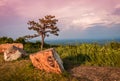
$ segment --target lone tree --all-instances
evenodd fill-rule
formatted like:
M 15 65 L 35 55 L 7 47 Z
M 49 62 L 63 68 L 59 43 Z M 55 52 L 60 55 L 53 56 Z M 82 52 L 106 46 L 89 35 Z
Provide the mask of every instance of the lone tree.
M 39 21 L 38 22 L 32 21 L 28 21 L 27 25 L 28 24 L 30 27 L 28 27 L 29 30 L 33 30 L 37 32 L 37 34 L 31 35 L 27 35 L 23 37 L 28 39 L 29 38 L 33 38 L 41 36 L 41 50 L 42 50 L 44 45 L 44 41 L 45 37 L 49 37 L 49 34 L 53 34 L 57 36 L 59 35 L 58 32 L 59 30 L 57 26 L 56 25 L 58 21 L 59 20 L 55 19 L 55 16 L 49 15 L 45 16 L 44 18 L 39 19 Z

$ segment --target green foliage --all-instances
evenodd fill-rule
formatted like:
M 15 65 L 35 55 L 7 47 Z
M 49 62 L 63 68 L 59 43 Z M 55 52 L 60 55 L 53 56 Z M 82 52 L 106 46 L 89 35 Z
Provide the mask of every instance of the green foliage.
M 15 41 L 11 38 L 5 37 L 0 37 L 0 44 L 9 43 L 13 43 Z
M 115 41 L 108 43 L 104 46 L 111 48 L 112 49 L 116 49 L 120 48 L 120 43 L 118 42 L 113 42 Z
M 100 66 L 107 66 L 120 67 L 120 43 L 118 42 L 114 43 L 116 42 L 112 43 L 109 43 L 105 45 L 103 45 L 103 46 L 96 43 L 90 44 L 85 43 L 83 44 L 74 46 L 70 45 L 63 46 L 57 47 L 57 49 L 58 55 L 59 53 L 64 62 L 65 67 L 68 68 L 73 67 L 77 65 L 85 65 Z
M 26 43 L 24 38 L 20 37 L 18 38 L 13 42 L 18 43 L 26 44 L 24 43 Z
M 63 46 L 61 45 L 57 46 L 45 44 L 45 49 L 49 48 L 50 47 L 55 47 L 58 53 L 63 60 L 64 62 L 65 67 L 68 68 L 73 67 L 77 65 L 85 65 L 100 66 L 107 66 L 120 67 L 120 43 L 118 42 L 110 42 L 112 43 L 108 43 L 104 45 L 102 45 L 95 43 L 90 44 L 86 43 L 85 43 L 78 45 L 69 45 Z M 36 43 L 27 42 L 24 46 L 24 49 L 29 53 L 33 53 L 39 51 L 40 43 L 38 40 Z
M 24 50 L 28 53 L 33 53 L 39 51 L 40 48 L 40 44 L 42 43 L 36 43 L 28 42 L 24 44 Z
M 24 50 L 28 53 L 33 53 L 39 51 L 40 49 L 41 42 L 37 41 L 35 43 L 31 42 L 26 42 L 24 45 Z M 50 47 L 50 45 L 45 43 L 44 42 L 44 46 L 45 48 L 43 49 L 46 49 Z

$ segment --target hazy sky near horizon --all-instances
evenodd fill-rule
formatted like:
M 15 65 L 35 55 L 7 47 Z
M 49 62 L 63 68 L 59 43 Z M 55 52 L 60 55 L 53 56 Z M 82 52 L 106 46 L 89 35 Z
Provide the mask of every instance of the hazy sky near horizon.
M 57 25 L 60 29 L 59 36 L 57 37 L 52 35 L 48 38 L 51 39 L 64 39 L 64 38 L 68 39 L 72 38 L 76 38 L 93 39 L 91 38 L 97 39 L 97 38 L 101 39 L 106 38 L 110 38 L 114 39 L 116 38 L 120 38 L 120 0 L 0 0 L 0 37 L 2 36 L 6 36 L 14 38 L 18 38 L 18 37 L 31 34 L 31 35 L 35 33 L 36 32 L 28 30 L 28 26 L 27 23 L 29 20 L 33 20 L 37 21 L 38 19 L 50 14 L 51 15 L 55 15 L 56 17 L 59 21 Z

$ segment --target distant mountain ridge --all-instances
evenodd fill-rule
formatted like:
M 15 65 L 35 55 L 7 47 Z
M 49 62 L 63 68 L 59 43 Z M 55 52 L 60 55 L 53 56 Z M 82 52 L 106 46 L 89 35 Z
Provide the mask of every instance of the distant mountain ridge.
M 50 40 L 45 40 L 46 43 L 51 44 L 63 44 L 61 45 L 70 44 L 74 44 L 87 43 L 95 43 L 104 44 L 110 42 L 114 42 L 112 41 L 116 42 L 120 42 L 120 39 L 52 39 Z M 40 40 L 31 40 L 29 41 L 34 42 L 38 41 Z

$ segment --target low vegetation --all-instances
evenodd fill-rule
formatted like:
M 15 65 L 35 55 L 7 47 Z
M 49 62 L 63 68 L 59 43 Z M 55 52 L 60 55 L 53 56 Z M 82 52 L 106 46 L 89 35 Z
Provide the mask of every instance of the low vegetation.
M 71 78 L 69 74 L 65 72 L 64 73 L 60 75 L 52 73 L 47 73 L 43 71 L 41 71 L 33 67 L 31 61 L 28 59 L 23 59 L 19 60 L 11 62 L 4 62 L 4 64 L 1 60 L 2 63 L 0 63 L 0 81 L 76 81 L 76 79 L 72 78 Z M 1 55 L 0 55 L 1 58 L 3 56 Z
M 73 77 L 69 74 L 68 70 L 74 68 L 74 67 L 82 65 L 87 66 L 101 66 L 120 67 L 120 43 L 118 42 L 112 42 L 110 43 L 106 43 L 105 45 L 101 45 L 97 43 L 91 43 L 93 44 L 88 43 L 84 43 L 77 45 L 51 45 L 45 44 L 45 48 L 43 49 L 51 48 L 49 47 L 54 47 L 62 59 L 64 63 L 64 65 L 65 69 L 67 70 L 60 75 L 59 75 L 52 73 L 47 73 L 43 71 L 41 71 L 32 66 L 32 64 L 29 58 L 28 57 L 21 59 L 20 59 L 16 61 L 9 62 L 5 62 L 3 59 L 3 54 L 0 54 L 0 81 L 77 81 L 77 79 Z M 40 46 L 40 42 L 33 43 L 29 42 L 25 42 L 27 43 L 24 43 L 24 50 L 25 50 L 30 54 L 38 51 Z
M 120 43 L 116 42 L 110 42 L 112 43 L 108 43 L 104 45 L 101 45 L 96 43 L 90 44 L 86 43 L 79 45 L 71 46 L 73 45 L 60 46 L 56 48 L 57 51 L 60 55 L 64 62 L 66 67 L 70 67 L 70 66 L 72 67 L 78 65 L 96 66 L 107 66 L 116 67 L 120 67 Z M 66 66 L 67 65 L 69 66 Z

